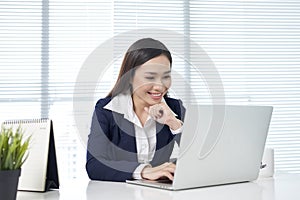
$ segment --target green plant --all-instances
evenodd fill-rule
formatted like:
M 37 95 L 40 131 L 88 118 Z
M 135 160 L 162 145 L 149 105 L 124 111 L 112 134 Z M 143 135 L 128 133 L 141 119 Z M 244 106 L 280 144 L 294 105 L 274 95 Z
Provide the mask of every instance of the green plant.
M 14 131 L 12 127 L 10 128 L 6 128 L 3 126 L 1 127 L 0 138 L 0 170 L 13 170 L 20 169 L 23 164 L 27 158 L 28 157 L 28 153 L 27 152 L 29 147 L 30 137 L 29 137 L 23 141 L 24 133 L 20 126 Z

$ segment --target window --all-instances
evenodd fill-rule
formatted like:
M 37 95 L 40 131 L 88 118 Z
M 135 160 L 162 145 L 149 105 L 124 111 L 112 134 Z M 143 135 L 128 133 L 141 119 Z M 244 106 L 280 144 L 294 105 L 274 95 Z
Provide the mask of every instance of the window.
M 32 117 L 32 113 L 36 117 L 40 117 L 41 113 L 41 101 L 42 95 L 40 91 L 41 86 L 41 76 L 42 70 L 41 66 L 42 60 L 41 56 L 42 48 L 41 40 L 42 30 L 41 24 L 42 20 L 42 3 L 39 1 L 26 2 L 22 1 L 1 1 L 0 4 L 0 83 L 0 99 L 1 105 L 0 120 L 13 118 L 20 115 L 25 118 Z
M 267 146 L 275 148 L 275 170 L 300 174 L 300 93 L 298 85 L 300 85 L 300 53 L 298 12 L 300 3 L 296 1 L 273 0 L 213 1 L 180 0 L 166 1 L 93 0 L 89 1 L 79 0 L 29 0 L 0 1 L 0 119 L 29 118 L 50 117 L 54 123 L 59 170 L 61 179 L 86 177 L 85 168 L 85 152 L 84 143 L 77 129 L 73 115 L 79 115 L 89 120 L 93 106 L 89 106 L 78 113 L 74 113 L 73 104 L 73 96 L 78 74 L 89 55 L 100 45 L 115 37 L 112 61 L 102 79 L 97 80 L 96 91 L 80 90 L 81 96 L 93 98 L 94 104 L 97 99 L 106 95 L 114 83 L 124 52 L 130 42 L 135 40 L 138 36 L 134 31 L 130 34 L 125 34 L 126 37 L 118 40 L 118 35 L 139 29 L 152 29 L 169 30 L 184 35 L 199 45 L 209 57 L 222 78 L 227 104 L 258 105 L 274 105 L 274 111 L 267 142 Z M 208 103 L 212 100 L 203 77 L 197 75 L 190 64 L 199 58 L 188 40 L 173 40 L 166 35 L 161 35 L 156 38 L 163 41 L 173 41 L 168 45 L 183 48 L 183 55 L 173 51 L 174 63 L 174 71 L 184 77 L 191 86 L 196 97 L 192 100 L 200 103 Z M 171 94 L 184 99 L 185 83 L 174 80 L 174 90 Z M 85 126 L 88 135 L 89 123 Z

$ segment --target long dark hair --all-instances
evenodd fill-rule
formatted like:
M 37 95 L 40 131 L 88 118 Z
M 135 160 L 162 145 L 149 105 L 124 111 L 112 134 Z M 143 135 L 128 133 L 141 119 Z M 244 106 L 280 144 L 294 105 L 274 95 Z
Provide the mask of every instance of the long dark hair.
M 121 66 L 117 80 L 113 88 L 106 97 L 113 97 L 121 93 L 128 92 L 126 91 L 131 90 L 131 86 L 130 81 L 133 77 L 135 73 L 136 68 L 140 66 L 151 59 L 161 55 L 165 55 L 170 62 L 171 67 L 172 65 L 172 58 L 171 54 L 165 45 L 159 41 L 151 38 L 144 38 L 137 41 L 130 46 L 125 55 Z

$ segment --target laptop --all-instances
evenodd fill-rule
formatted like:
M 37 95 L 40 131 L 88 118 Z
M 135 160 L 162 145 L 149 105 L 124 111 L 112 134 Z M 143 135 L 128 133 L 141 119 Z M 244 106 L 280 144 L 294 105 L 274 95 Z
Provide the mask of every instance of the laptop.
M 258 177 L 268 131 L 273 109 L 271 106 L 220 105 L 219 105 L 189 105 L 187 107 L 183 131 L 181 136 L 179 152 L 176 163 L 176 168 L 173 181 L 167 180 L 149 181 L 151 180 L 127 180 L 126 183 L 153 187 L 171 190 L 178 190 L 227 184 L 253 181 Z

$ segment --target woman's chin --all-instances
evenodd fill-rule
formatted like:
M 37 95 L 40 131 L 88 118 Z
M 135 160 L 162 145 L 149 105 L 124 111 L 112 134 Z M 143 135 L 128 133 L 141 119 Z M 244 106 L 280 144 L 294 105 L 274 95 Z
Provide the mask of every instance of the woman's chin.
M 161 98 L 160 100 L 153 100 L 146 102 L 150 105 L 149 106 L 155 105 L 161 102 Z

